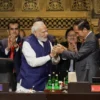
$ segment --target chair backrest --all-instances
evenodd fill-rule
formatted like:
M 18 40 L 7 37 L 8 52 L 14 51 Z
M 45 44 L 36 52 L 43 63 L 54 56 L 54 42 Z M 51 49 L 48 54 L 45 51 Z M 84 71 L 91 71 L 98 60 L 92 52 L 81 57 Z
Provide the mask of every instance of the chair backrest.
M 13 60 L 12 60 L 9 58 L 0 58 L 0 73 L 12 73 L 14 64 L 13 65 Z
M 8 43 L 8 38 L 5 38 L 1 40 L 0 41 L 4 49 L 7 47 Z
M 12 79 L 13 75 L 12 77 L 13 73 L 13 66 L 14 68 L 13 60 L 12 60 L 8 58 L 0 58 L 0 84 L 4 85 L 3 86 L 4 89 L 6 85 L 6 89 L 8 85 L 6 84 L 9 84 L 9 86 L 13 87 L 11 85 L 12 83 L 12 81 L 13 77 Z M 9 87 L 8 86 L 8 88 L 9 88 Z

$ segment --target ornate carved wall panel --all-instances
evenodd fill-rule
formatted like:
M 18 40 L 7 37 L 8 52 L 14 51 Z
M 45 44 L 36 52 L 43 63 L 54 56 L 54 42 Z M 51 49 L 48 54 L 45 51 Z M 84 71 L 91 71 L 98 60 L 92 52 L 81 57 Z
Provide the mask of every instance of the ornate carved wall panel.
M 38 0 L 23 0 L 22 3 L 22 10 L 25 11 L 38 11 L 39 9 L 39 5 Z
M 14 11 L 14 0 L 0 0 L 0 11 Z
M 47 0 L 47 11 L 63 11 L 64 9 L 62 4 L 62 0 Z
M 94 4 L 93 2 L 94 6 L 94 10 L 96 14 L 100 14 L 100 0 L 95 0 Z
M 90 4 L 91 6 L 90 2 L 91 4 L 90 0 L 71 0 L 71 10 L 74 11 L 86 11 L 90 10 Z
M 100 0 L 93 0 L 93 4 L 92 17 L 95 18 L 100 18 Z
M 66 29 L 72 26 L 74 22 L 78 19 L 87 19 L 85 18 L 53 18 L 55 17 L 48 18 L 47 17 L 43 18 L 45 21 L 45 23 L 49 29 Z M 0 18 L 0 23 L 1 21 L 0 25 L 0 29 L 7 29 L 8 22 L 13 19 L 14 20 L 18 20 L 21 26 L 21 28 L 26 29 L 30 29 L 33 24 L 33 22 L 34 18 Z M 90 19 L 87 20 L 90 22 Z

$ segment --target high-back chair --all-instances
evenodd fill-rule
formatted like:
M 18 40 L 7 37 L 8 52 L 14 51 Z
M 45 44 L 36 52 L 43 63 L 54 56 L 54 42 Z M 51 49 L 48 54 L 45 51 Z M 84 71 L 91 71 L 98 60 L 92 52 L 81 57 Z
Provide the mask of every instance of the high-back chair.
M 9 58 L 0 58 L 0 84 L 2 84 L 1 88 L 2 87 L 2 89 L 5 89 L 5 84 L 6 84 L 6 89 L 12 88 L 13 83 L 12 82 L 13 82 L 13 67 L 14 67 L 13 60 L 9 59 Z M 3 90 L 1 90 L 2 92 Z M 7 91 L 7 90 L 6 91 Z

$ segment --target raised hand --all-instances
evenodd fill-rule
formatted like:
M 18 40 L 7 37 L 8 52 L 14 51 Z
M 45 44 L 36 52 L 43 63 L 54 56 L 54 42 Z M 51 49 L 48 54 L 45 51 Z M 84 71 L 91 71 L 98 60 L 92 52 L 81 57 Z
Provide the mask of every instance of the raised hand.
M 14 46 L 15 48 L 19 46 L 18 45 L 16 42 L 16 37 L 13 33 L 12 35 L 9 35 L 8 38 L 8 45 L 6 49 L 8 50 L 12 47 Z
M 13 34 L 11 36 L 11 41 L 13 45 L 16 43 L 16 36 L 17 35 Z
M 6 49 L 9 50 L 13 45 L 11 40 L 11 36 L 9 34 L 8 39 L 8 45 Z
M 77 44 L 74 42 L 70 43 L 69 42 L 68 50 L 76 52 L 78 51 L 77 48 Z

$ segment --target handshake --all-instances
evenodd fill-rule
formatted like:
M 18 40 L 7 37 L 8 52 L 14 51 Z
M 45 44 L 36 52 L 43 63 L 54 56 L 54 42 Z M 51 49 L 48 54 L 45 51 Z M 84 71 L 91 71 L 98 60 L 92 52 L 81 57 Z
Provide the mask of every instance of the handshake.
M 51 57 L 57 58 L 59 54 L 60 54 L 65 50 L 67 50 L 67 48 L 66 48 L 60 44 L 58 44 L 54 46 L 50 54 Z

